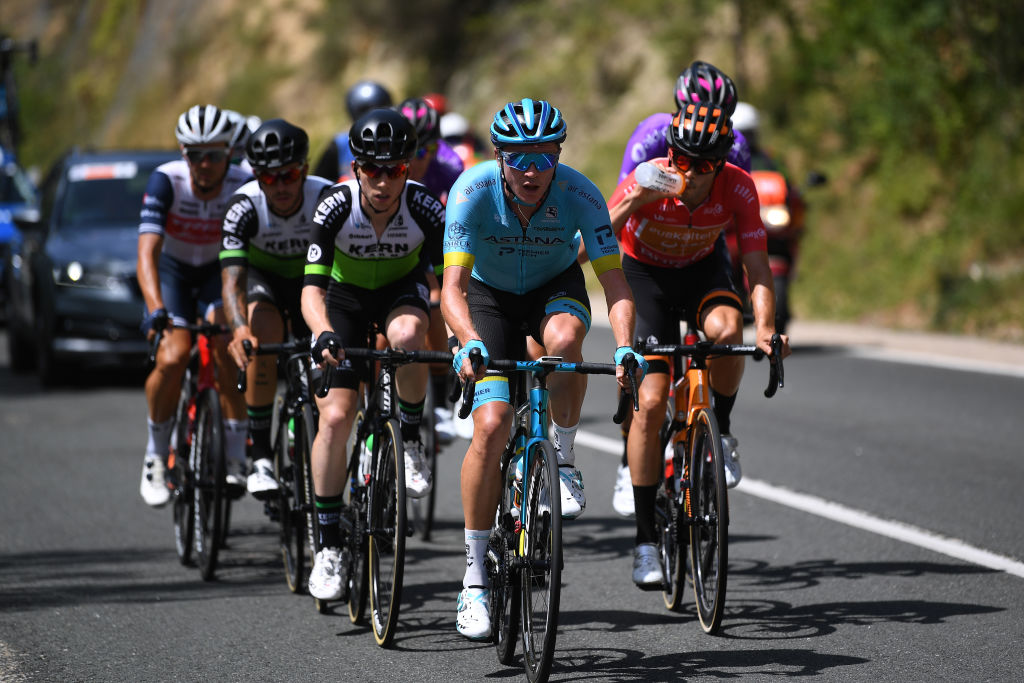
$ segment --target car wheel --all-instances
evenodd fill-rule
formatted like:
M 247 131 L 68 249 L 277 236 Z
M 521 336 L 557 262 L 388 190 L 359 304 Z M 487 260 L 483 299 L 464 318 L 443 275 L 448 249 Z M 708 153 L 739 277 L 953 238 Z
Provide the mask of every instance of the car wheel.
M 45 315 L 38 315 L 37 329 L 36 363 L 38 375 L 41 383 L 44 387 L 52 387 L 71 380 L 69 367 L 57 360 L 53 346 L 52 326 L 45 319 Z
M 16 326 L 12 324 L 9 330 L 9 348 L 10 364 L 12 371 L 18 374 L 24 374 L 33 370 L 36 365 L 35 351 L 32 347 L 31 342 L 27 335 L 20 329 Z

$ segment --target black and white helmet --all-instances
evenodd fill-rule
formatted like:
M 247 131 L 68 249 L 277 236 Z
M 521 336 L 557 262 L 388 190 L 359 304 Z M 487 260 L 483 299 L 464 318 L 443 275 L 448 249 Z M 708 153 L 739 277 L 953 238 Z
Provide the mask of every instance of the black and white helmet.
M 227 146 L 231 144 L 236 128 L 227 112 L 213 105 L 196 105 L 180 115 L 175 133 L 179 143 L 183 145 L 192 145 L 216 143 L 222 143 Z

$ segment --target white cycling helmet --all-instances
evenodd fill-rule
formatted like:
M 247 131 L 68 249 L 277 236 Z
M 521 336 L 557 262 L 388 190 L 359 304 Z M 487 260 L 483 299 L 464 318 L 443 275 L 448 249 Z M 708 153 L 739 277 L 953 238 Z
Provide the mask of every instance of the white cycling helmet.
M 449 112 L 442 116 L 439 124 L 440 134 L 442 138 L 461 138 L 469 132 L 469 124 L 467 119 L 459 113 L 453 112 Z
M 751 132 L 756 133 L 759 127 L 759 114 L 756 108 L 748 103 L 742 101 L 737 103 L 735 110 L 731 116 L 734 129 L 738 130 L 746 136 Z
M 226 146 L 230 145 L 236 131 L 236 126 L 227 112 L 213 105 L 195 105 L 185 112 L 179 117 L 175 134 L 180 144 L 187 145 L 222 143 Z

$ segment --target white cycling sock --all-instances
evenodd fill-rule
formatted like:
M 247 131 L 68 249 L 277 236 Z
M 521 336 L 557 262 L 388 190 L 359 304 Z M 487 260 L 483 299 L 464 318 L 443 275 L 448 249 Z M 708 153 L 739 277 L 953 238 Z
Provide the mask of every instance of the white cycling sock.
M 578 423 L 571 427 L 561 427 L 552 420 L 552 444 L 556 450 L 559 466 L 574 466 L 574 456 L 573 447 L 575 438 L 578 428 Z
M 476 530 L 464 529 L 466 558 L 466 568 L 463 583 L 463 588 L 474 587 L 487 587 L 489 583 L 486 569 L 485 560 L 487 545 L 491 530 Z
M 146 455 L 153 454 L 162 456 L 165 460 L 169 454 L 169 443 L 172 430 L 173 418 L 161 423 L 156 423 L 147 417 L 148 434 L 148 438 L 146 450 Z
M 249 423 L 248 419 L 242 420 L 224 419 L 224 433 L 225 455 L 227 460 L 233 460 L 246 463 L 246 445 Z

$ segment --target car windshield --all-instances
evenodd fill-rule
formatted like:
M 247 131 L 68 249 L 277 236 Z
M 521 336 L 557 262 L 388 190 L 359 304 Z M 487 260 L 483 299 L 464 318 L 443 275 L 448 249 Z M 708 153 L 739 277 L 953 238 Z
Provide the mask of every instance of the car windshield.
M 108 226 L 113 227 L 138 225 L 141 204 L 152 165 L 147 167 L 132 161 L 105 163 L 83 163 L 74 165 L 69 168 L 67 177 L 68 185 L 64 198 L 59 223 L 61 229 L 91 226 Z
M 34 201 L 35 193 L 32 184 L 25 173 L 14 163 L 4 164 L 0 172 L 0 204 L 29 204 Z

